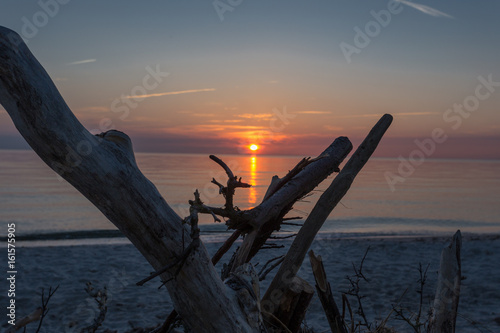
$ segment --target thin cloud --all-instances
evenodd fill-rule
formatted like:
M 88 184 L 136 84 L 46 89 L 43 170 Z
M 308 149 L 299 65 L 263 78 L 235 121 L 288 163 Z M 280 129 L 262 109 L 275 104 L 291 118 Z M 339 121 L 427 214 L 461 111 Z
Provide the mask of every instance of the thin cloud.
M 255 119 L 264 120 L 271 119 L 273 116 L 273 114 L 262 113 L 260 114 L 256 114 L 244 113 L 246 114 L 241 114 L 236 116 L 247 119 Z
M 409 112 L 407 113 L 395 113 L 392 115 L 399 116 L 419 116 L 432 115 L 436 115 L 441 113 L 433 112 Z
M 343 129 L 344 128 L 336 126 L 328 125 L 324 125 L 324 128 L 329 131 L 342 131 Z
M 190 135 L 188 134 L 199 135 L 202 133 L 212 133 L 210 134 L 222 133 L 229 134 L 231 130 L 233 132 L 245 132 L 261 130 L 265 127 L 258 126 L 240 125 L 207 124 L 200 124 L 198 125 L 190 125 L 170 127 L 163 130 L 164 133 Z
M 132 95 L 126 96 L 127 99 L 136 98 L 145 98 L 158 97 L 171 95 L 175 95 L 191 93 L 204 92 L 213 91 L 217 90 L 214 88 L 208 88 L 204 89 L 196 89 L 190 90 L 176 91 L 170 92 L 158 93 L 142 95 Z
M 393 116 L 422 116 L 433 115 L 440 114 L 436 112 L 407 112 L 405 113 L 392 113 Z M 353 115 L 343 116 L 339 118 L 371 118 L 380 117 L 384 114 L 361 114 L 357 115 Z
M 82 60 L 69 63 L 66 65 L 76 65 L 88 63 L 92 63 L 97 61 L 97 59 L 85 59 L 87 60 Z
M 415 9 L 425 14 L 435 17 L 439 17 L 454 18 L 454 17 L 438 10 L 425 5 L 414 3 L 410 1 L 404 0 L 396 0 L 399 2 Z
M 100 106 L 90 106 L 88 107 L 84 107 L 77 109 L 78 112 L 82 112 L 99 113 L 108 112 L 109 110 L 109 108 L 108 107 Z
M 327 111 L 298 111 L 294 113 L 301 114 L 313 114 L 317 115 L 324 114 L 330 114 L 333 112 Z
M 202 113 L 192 113 L 192 116 L 199 117 L 214 117 L 215 115 L 216 114 Z
M 239 123 L 244 121 L 242 120 L 211 120 L 208 122 L 215 123 Z

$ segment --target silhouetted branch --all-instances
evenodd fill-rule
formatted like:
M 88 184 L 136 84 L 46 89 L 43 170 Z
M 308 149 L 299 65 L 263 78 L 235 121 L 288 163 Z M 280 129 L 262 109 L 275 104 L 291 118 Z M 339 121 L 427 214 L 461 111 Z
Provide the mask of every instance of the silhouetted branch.
M 284 261 L 267 290 L 264 296 L 264 301 L 268 301 L 273 293 L 277 292 L 285 287 L 282 283 L 284 276 L 295 276 L 302 264 L 307 252 L 320 229 L 332 211 L 348 191 L 357 175 L 361 170 L 374 152 L 383 136 L 392 122 L 393 117 L 386 113 L 371 130 L 367 136 L 326 190 L 321 196 L 304 223 L 298 234 L 295 238 L 286 256 Z
M 222 257 L 231 247 L 241 234 L 240 230 L 235 230 L 233 233 L 218 250 L 214 255 L 212 258 L 212 262 L 215 266 L 218 262 Z
M 295 237 L 298 234 L 296 233 L 293 234 L 285 236 L 270 236 L 269 239 L 286 239 Z
M 25 326 L 35 321 L 40 320 L 42 313 L 42 307 L 38 307 L 37 309 L 28 315 L 20 319 L 15 321 L 15 326 L 11 326 L 4 332 L 7 333 L 14 333 L 24 327 L 25 329 L 24 331 L 26 331 Z
M 39 323 L 37 329 L 35 333 L 39 332 L 42 326 L 43 321 L 45 317 L 49 311 L 48 304 L 51 298 L 59 288 L 59 284 L 53 291 L 51 286 L 50 288 L 49 286 L 49 290 L 47 298 L 45 298 L 45 295 L 43 287 L 42 290 L 41 298 L 42 304 L 42 311 Z
M 182 268 L 183 264 L 192 252 L 196 250 L 199 246 L 201 242 L 199 238 L 200 231 L 198 227 L 198 212 L 196 208 L 199 205 L 203 205 L 203 203 L 201 202 L 198 190 L 196 190 L 194 194 L 195 198 L 194 203 L 190 208 L 190 216 L 185 219 L 186 223 L 191 224 L 191 242 L 178 259 L 157 271 L 152 273 L 146 278 L 136 283 L 136 285 L 141 286 L 147 282 L 164 273 L 176 266 L 179 265 L 175 273 L 174 277 L 176 277 Z M 167 283 L 164 280 L 163 284 Z
M 212 180 L 212 183 L 216 184 L 219 188 L 219 192 L 223 195 L 226 200 L 225 209 L 230 211 L 234 209 L 233 200 L 235 189 L 239 187 L 243 188 L 247 188 L 253 186 L 243 182 L 235 176 L 229 167 L 219 158 L 214 155 L 210 155 L 209 157 L 218 164 L 224 169 L 228 177 L 227 186 L 224 186 L 215 179 Z
M 334 299 L 330 284 L 327 279 L 325 270 L 321 256 L 316 256 L 312 250 L 309 253 L 310 262 L 316 284 L 316 288 L 317 292 L 330 326 L 332 333 L 347 333 L 344 321 L 340 314 L 338 307 Z
M 260 281 L 264 280 L 267 275 L 275 268 L 282 263 L 284 255 L 282 255 L 277 257 L 276 257 L 269 260 L 266 263 L 261 269 L 259 273 L 258 272 L 259 277 L 259 281 Z M 270 268 L 266 270 L 267 266 L 274 261 L 276 261 L 274 264 L 269 267 Z
M 101 326 L 104 321 L 107 311 L 107 290 L 105 286 L 102 290 L 95 290 L 92 286 L 90 282 L 87 282 L 86 288 L 85 290 L 89 296 L 91 296 L 97 303 L 99 310 L 99 314 L 94 320 L 93 324 L 89 326 L 82 329 L 79 333 L 95 333 L 100 326 Z
M 366 296 L 360 295 L 360 284 L 361 280 L 366 280 L 364 281 L 369 282 L 362 272 L 363 264 L 370 248 L 370 245 L 366 250 L 358 268 L 357 269 L 353 262 L 352 264 L 355 275 L 352 277 L 347 275 L 346 278 L 349 282 L 351 286 L 348 292 L 345 293 L 355 297 L 358 303 L 358 308 L 356 312 L 359 316 L 360 315 L 364 322 L 360 325 L 367 327 L 369 330 L 371 326 L 367 318 L 362 305 L 362 299 Z

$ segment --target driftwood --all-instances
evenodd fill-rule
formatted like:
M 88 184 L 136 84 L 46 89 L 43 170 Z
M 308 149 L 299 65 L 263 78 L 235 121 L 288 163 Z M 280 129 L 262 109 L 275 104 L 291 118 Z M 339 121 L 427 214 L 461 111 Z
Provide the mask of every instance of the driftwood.
M 262 203 L 253 209 L 242 211 L 234 209 L 232 202 L 235 187 L 248 187 L 248 185 L 238 180 L 224 162 L 213 155 L 209 156 L 223 168 L 228 176 L 228 185 L 224 186 L 214 179 L 212 183 L 218 185 L 226 200 L 225 208 L 213 207 L 200 204 L 195 207 L 201 213 L 219 215 L 229 219 L 226 223 L 228 228 L 239 230 L 245 237 L 243 242 L 230 264 L 228 271 L 233 271 L 243 264 L 248 262 L 263 246 L 274 231 L 279 230 L 285 216 L 292 208 L 295 203 L 310 192 L 332 173 L 339 170 L 339 165 L 351 150 L 353 146 L 347 137 L 339 137 L 321 154 L 316 159 L 302 159 L 286 176 L 281 179 L 275 176 L 268 190 Z
M 353 182 L 355 177 L 366 163 L 376 148 L 382 137 L 392 122 L 392 115 L 385 114 L 376 124 L 328 188 L 321 196 L 306 220 L 303 226 L 294 240 L 283 262 L 266 292 L 263 298 L 262 305 L 274 309 L 287 285 L 296 274 L 302 263 L 308 250 L 312 243 L 317 233 L 333 209 L 347 192 Z
M 274 315 L 293 333 L 298 332 L 310 302 L 314 294 L 314 290 L 308 282 L 298 277 L 294 277 L 284 293 L 278 308 Z
M 259 332 L 263 330 L 263 318 L 283 324 L 274 314 L 262 311 L 258 288 L 258 278 L 251 265 L 245 264 L 262 248 L 273 232 L 279 229 L 287 214 L 296 202 L 306 195 L 333 172 L 338 172 L 340 164 L 352 149 L 350 141 L 344 137 L 338 138 L 316 159 L 304 159 L 283 178 L 274 177 L 262 203 L 251 210 L 241 211 L 232 205 L 235 188 L 251 186 L 236 177 L 222 160 L 211 156 L 226 172 L 228 179 L 226 186 L 213 179 L 227 201 L 223 208 L 205 206 L 195 192 L 195 200 L 191 202 L 190 216 L 184 220 L 176 214 L 161 196 L 154 185 L 141 173 L 136 164 L 131 141 L 125 133 L 113 130 L 94 136 L 86 130 L 71 112 L 48 75 L 23 42 L 20 36 L 8 29 L 0 27 L 0 102 L 9 114 L 20 133 L 44 162 L 94 204 L 134 244 L 156 271 L 140 283 L 146 282 L 158 275 L 166 286 L 176 309 L 187 328 L 195 332 Z M 279 280 L 274 279 L 265 296 L 280 292 L 279 305 L 284 290 L 290 290 L 290 283 L 297 280 L 295 276 L 314 237 L 328 215 L 348 190 L 356 175 L 371 155 L 392 120 L 391 115 L 384 115 L 315 206 L 295 240 L 278 273 Z M 211 261 L 199 236 L 198 213 L 209 213 L 218 221 L 217 215 L 227 218 L 227 226 L 236 231 Z M 213 263 L 218 261 L 240 235 L 245 235 L 244 241 L 229 265 L 227 278 L 224 282 L 216 272 Z M 293 318 L 299 318 L 305 313 L 306 305 L 299 311 L 294 310 Z
M 317 293 L 324 310 L 331 329 L 332 333 L 347 333 L 347 330 L 344 325 L 344 321 L 334 300 L 330 284 L 327 279 L 326 274 L 321 256 L 316 256 L 312 250 L 309 253 L 310 261 L 315 280 Z
M 230 263 L 228 272 L 234 271 L 241 265 L 248 262 L 259 251 L 269 238 L 273 232 L 279 230 L 285 216 L 292 208 L 295 203 L 310 192 L 332 173 L 339 170 L 339 165 L 351 150 L 353 146 L 347 137 L 339 137 L 321 154 L 315 159 L 306 158 L 299 162 L 286 176 L 281 179 L 275 176 L 266 194 L 263 202 L 253 209 L 242 211 L 232 206 L 234 191 L 237 187 L 249 187 L 250 185 L 242 182 L 237 178 L 226 164 L 220 159 L 213 155 L 209 156 L 224 169 L 228 177 L 227 187 L 213 178 L 212 183 L 216 184 L 226 199 L 225 208 L 207 206 L 200 202 L 190 202 L 192 207 L 200 213 L 210 214 L 218 221 L 217 215 L 227 218 L 226 224 L 229 228 L 241 232 L 234 234 L 237 238 L 241 234 L 245 235 L 244 241 Z
M 458 230 L 453 237 L 450 244 L 442 250 L 437 286 L 432 313 L 428 327 L 428 332 L 435 333 L 454 333 L 456 326 L 456 320 L 458 308 L 461 282 L 461 249 L 462 239 L 460 230 Z
M 16 127 L 28 143 L 44 162 L 85 196 L 114 224 L 122 231 L 155 269 L 160 270 L 184 255 L 183 240 L 191 240 L 188 228 L 161 196 L 155 186 L 141 173 L 136 164 L 131 142 L 126 134 L 111 130 L 96 137 L 86 130 L 69 109 L 49 76 L 31 53 L 18 34 L 4 27 L 0 27 L 0 102 L 11 117 Z M 180 269 L 176 265 L 161 275 L 176 309 L 182 317 L 186 326 L 196 332 L 254 332 L 259 331 L 250 324 L 234 293 L 221 280 L 211 262 L 203 243 L 191 253 Z

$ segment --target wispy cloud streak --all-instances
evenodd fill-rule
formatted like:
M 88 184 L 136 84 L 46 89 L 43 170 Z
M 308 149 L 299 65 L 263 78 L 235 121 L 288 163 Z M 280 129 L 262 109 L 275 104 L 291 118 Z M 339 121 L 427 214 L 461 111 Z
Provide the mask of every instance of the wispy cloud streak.
M 85 59 L 87 60 L 82 60 L 69 63 L 66 65 L 76 65 L 88 63 L 92 63 L 97 61 L 97 59 Z
M 246 114 L 242 114 L 236 115 L 239 117 L 249 119 L 267 120 L 272 118 L 273 116 L 273 114 L 266 113 L 254 114 L 248 113 L 244 113 Z
M 316 111 L 313 110 L 309 111 L 298 111 L 294 113 L 301 114 L 313 114 L 317 115 L 324 114 L 330 114 L 333 112 L 327 111 Z
M 400 113 L 392 113 L 393 116 L 419 116 L 436 115 L 440 113 L 435 112 L 402 112 Z M 350 115 L 339 117 L 340 118 L 373 118 L 380 117 L 384 114 L 359 114 L 357 115 Z
M 439 17 L 454 18 L 454 17 L 438 10 L 425 5 L 415 3 L 410 1 L 404 0 L 396 0 L 399 2 L 415 9 L 425 14 L 435 17 Z
M 156 93 L 144 95 L 132 95 L 126 96 L 127 99 L 136 98 L 144 98 L 159 97 L 163 96 L 174 95 L 192 93 L 203 92 L 214 91 L 217 89 L 213 88 L 208 88 L 204 89 L 196 89 L 190 90 L 176 91 L 170 92 Z

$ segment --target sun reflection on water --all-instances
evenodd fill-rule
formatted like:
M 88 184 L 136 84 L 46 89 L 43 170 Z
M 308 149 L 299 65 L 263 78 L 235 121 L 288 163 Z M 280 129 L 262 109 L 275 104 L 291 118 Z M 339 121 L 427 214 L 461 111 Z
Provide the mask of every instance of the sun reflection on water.
M 257 191 L 255 187 L 256 186 L 257 176 L 257 157 L 255 156 L 251 156 L 250 159 L 250 184 L 253 186 L 249 188 L 249 203 L 253 205 L 257 203 Z

